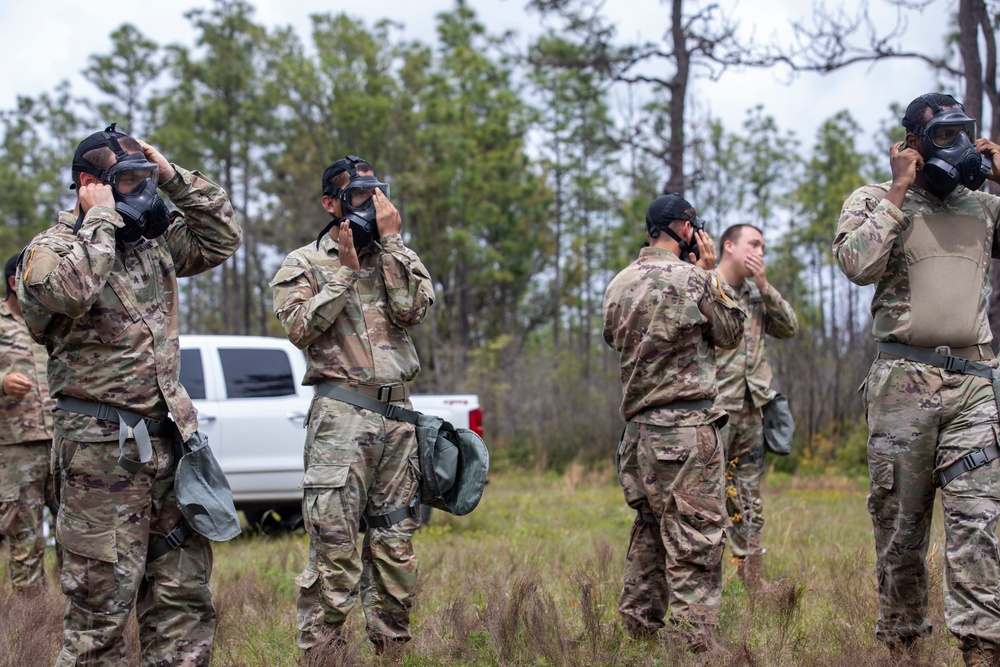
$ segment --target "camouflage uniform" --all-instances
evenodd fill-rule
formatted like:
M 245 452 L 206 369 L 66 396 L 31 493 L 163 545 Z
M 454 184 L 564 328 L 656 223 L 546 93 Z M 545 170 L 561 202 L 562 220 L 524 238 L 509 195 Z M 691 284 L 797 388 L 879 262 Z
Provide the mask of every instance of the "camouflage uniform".
M 736 291 L 738 302 L 747 315 L 743 338 L 734 350 L 716 350 L 718 394 L 714 406 L 727 411 L 729 420 L 722 433 L 727 463 L 727 481 L 726 498 L 727 510 L 733 525 L 727 532 L 728 542 L 732 554 L 741 559 L 751 554 L 760 555 L 762 551 L 761 538 L 764 520 L 761 484 L 764 468 L 762 407 L 774 398 L 775 392 L 770 388 L 772 373 L 766 356 L 765 334 L 780 338 L 789 338 L 797 334 L 798 322 L 794 310 L 771 284 L 762 294 L 752 280 L 748 278 Z
M 871 485 L 868 503 L 875 534 L 879 603 L 876 636 L 891 645 L 906 644 L 931 631 L 926 616 L 928 597 L 926 554 L 939 471 L 969 453 L 997 442 L 997 407 L 989 380 L 879 353 L 861 389 L 869 427 L 868 458 Z M 951 346 L 953 354 L 995 366 L 986 311 L 991 253 L 1000 206 L 1000 198 L 959 187 L 943 200 L 911 185 L 901 210 L 883 198 L 890 184 L 860 188 L 845 202 L 833 248 L 840 268 L 853 283 L 876 286 L 872 304 L 874 337 L 880 342 L 895 342 L 932 350 L 941 345 Z M 996 532 L 1000 497 L 1000 464 L 996 461 L 958 476 L 942 490 L 945 537 L 945 618 L 950 631 L 967 646 L 981 641 L 1000 643 L 1000 601 L 997 596 L 1000 570 Z
M 663 618 L 670 610 L 671 621 L 691 632 L 692 641 L 701 641 L 717 623 L 721 594 L 721 559 L 725 541 L 724 456 L 717 426 L 726 416 L 720 409 L 669 409 L 669 403 L 715 398 L 715 346 L 732 347 L 741 340 L 743 314 L 735 302 L 726 297 L 716 275 L 682 261 L 665 249 L 646 247 L 635 260 L 611 281 L 604 298 L 604 339 L 619 354 L 623 392 L 621 414 L 628 423 L 618 450 L 619 476 L 627 504 L 638 511 L 631 532 L 619 609 L 628 632 L 634 637 L 648 637 L 664 626 Z
M 89 210 L 78 234 L 72 233 L 76 215 L 61 212 L 58 223 L 30 243 L 18 272 L 18 295 L 31 335 L 49 349 L 48 374 L 52 395 L 105 403 L 162 421 L 170 414 L 184 440 L 197 430 L 197 412 L 179 380 L 178 277 L 196 275 L 222 263 L 240 247 L 242 233 L 225 191 L 198 173 L 175 167 L 176 175 L 160 187 L 183 213 L 161 238 L 116 249 L 114 232 L 123 222 L 114 209 L 97 205 Z M 56 665 L 126 665 L 123 629 L 136 604 L 144 665 L 208 665 L 210 660 L 216 618 L 208 582 L 212 567 L 211 543 L 198 533 L 190 536 L 184 545 L 147 564 L 147 546 L 168 533 L 181 519 L 172 488 L 175 462 L 172 437 L 152 437 L 153 459 L 134 475 L 118 465 L 119 423 L 57 409 L 55 416 L 54 466 L 62 477 L 56 539 L 63 548 L 62 588 L 68 599 L 63 647 Z M 124 444 L 130 459 L 138 460 L 136 441 L 131 437 Z
M 47 503 L 53 507 L 50 459 L 53 428 L 51 411 L 53 406 L 49 393 L 45 366 L 47 357 L 45 349 L 32 341 L 22 318 L 11 311 L 4 302 L 0 302 L 0 495 L 0 534 L 7 538 L 10 548 L 9 576 L 15 591 L 44 586 L 44 508 Z M 25 397 L 19 398 L 4 395 L 2 380 L 8 373 L 20 373 L 31 380 L 33 387 Z
M 409 639 L 409 613 L 417 586 L 417 560 L 410 540 L 419 522 L 410 517 L 388 528 L 369 528 L 359 556 L 357 541 L 360 516 L 383 514 L 406 506 L 416 494 L 419 480 L 415 426 L 318 395 L 310 407 L 306 437 L 303 513 L 310 540 L 310 557 L 306 569 L 296 578 L 299 645 L 305 651 L 339 630 L 357 599 L 363 576 L 372 583 L 361 592 L 368 636 L 378 646 Z M 340 381 L 373 386 L 410 382 L 420 369 L 417 355 L 406 329 L 421 322 L 434 298 L 431 281 L 420 259 L 404 245 L 398 233 L 381 238 L 381 251 L 360 253 L 360 273 L 340 264 L 337 240 L 325 233 L 320 241 L 291 252 L 273 279 L 274 309 L 290 340 L 307 354 L 306 385 Z M 397 404 L 410 408 L 408 399 Z

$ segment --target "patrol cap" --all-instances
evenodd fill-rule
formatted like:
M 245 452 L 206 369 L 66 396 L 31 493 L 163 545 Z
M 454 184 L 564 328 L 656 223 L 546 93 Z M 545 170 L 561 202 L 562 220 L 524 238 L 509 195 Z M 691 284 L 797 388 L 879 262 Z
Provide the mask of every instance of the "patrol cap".
M 647 230 L 666 228 L 672 222 L 677 219 L 694 220 L 686 211 L 694 208 L 688 201 L 678 194 L 674 193 L 658 197 L 648 206 L 646 214 L 646 220 Z

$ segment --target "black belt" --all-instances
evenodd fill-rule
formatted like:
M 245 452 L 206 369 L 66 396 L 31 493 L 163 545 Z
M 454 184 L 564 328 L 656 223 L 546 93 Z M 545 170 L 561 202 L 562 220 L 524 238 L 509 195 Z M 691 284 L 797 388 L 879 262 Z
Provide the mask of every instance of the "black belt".
M 997 444 L 993 444 L 981 449 L 977 450 L 966 455 L 944 469 L 939 473 L 940 479 L 940 485 L 942 489 L 951 481 L 958 476 L 964 473 L 986 465 L 1000 456 L 1000 448 Z
M 877 346 L 880 358 L 887 355 L 933 366 L 949 371 L 973 375 L 992 380 L 993 369 L 986 365 L 961 357 L 950 354 L 951 350 L 948 346 L 940 346 L 933 352 L 925 349 L 899 343 L 890 343 L 880 342 Z
M 680 400 L 661 405 L 650 406 L 648 409 L 689 410 L 700 410 L 711 409 L 715 403 L 709 399 L 701 399 L 699 400 Z
M 171 419 L 158 420 L 146 417 L 134 412 L 107 404 L 69 397 L 57 397 L 56 409 L 87 415 L 103 421 L 119 421 L 119 439 L 120 453 L 118 461 L 119 465 L 130 473 L 138 473 L 152 458 L 152 445 L 149 437 L 173 437 L 176 431 L 176 424 Z M 126 458 L 124 444 L 128 436 L 128 429 L 131 428 L 139 450 L 139 461 Z
M 316 385 L 316 394 L 343 402 L 372 411 L 394 420 L 416 424 L 420 413 L 383 401 L 371 396 L 354 391 L 354 385 L 349 389 L 345 386 L 340 386 L 326 382 Z M 400 386 L 405 387 L 407 385 L 385 385 L 391 387 Z M 374 385 L 362 385 L 365 386 L 374 387 Z
M 763 444 L 749 452 L 736 458 L 737 465 L 743 465 L 757 461 L 764 458 L 766 451 Z

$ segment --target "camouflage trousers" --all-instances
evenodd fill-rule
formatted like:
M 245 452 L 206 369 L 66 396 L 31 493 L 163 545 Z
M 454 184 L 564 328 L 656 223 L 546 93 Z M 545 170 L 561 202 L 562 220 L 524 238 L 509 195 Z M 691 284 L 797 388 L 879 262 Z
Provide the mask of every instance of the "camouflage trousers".
M 664 619 L 669 609 L 671 622 L 692 629 L 696 633 L 708 631 L 717 624 L 722 588 L 722 557 L 725 541 L 724 463 L 721 439 L 716 425 L 665 427 L 629 421 L 619 448 L 619 478 L 627 503 L 638 512 L 631 531 L 619 609 L 627 629 L 632 636 L 650 636 L 664 626 Z
M 998 442 L 997 408 L 989 380 L 899 359 L 875 361 L 862 388 L 869 430 L 868 453 L 870 488 L 867 505 L 872 518 L 876 549 L 879 610 L 875 633 L 879 640 L 891 643 L 910 641 L 931 631 L 926 615 L 928 600 L 928 569 L 925 561 L 939 471 L 965 455 Z M 944 616 L 950 632 L 966 642 L 977 639 L 1000 644 L 1000 557 L 996 532 L 1000 510 L 1000 461 L 996 461 L 958 476 L 941 491 L 945 533 L 945 573 Z
M 10 550 L 9 576 L 15 591 L 45 588 L 44 554 L 45 541 L 43 530 L 45 504 L 54 507 L 50 471 L 50 456 L 51 440 L 39 440 L 25 443 L 0 446 L 0 534 L 7 540 Z
M 752 398 L 746 396 L 740 411 L 730 411 L 728 424 L 721 430 L 727 459 L 726 477 L 726 507 L 732 525 L 727 531 L 727 540 L 732 556 L 743 559 L 750 555 L 762 555 L 762 533 L 764 522 L 761 484 L 765 468 L 765 456 L 753 461 L 745 460 L 741 463 L 740 458 L 763 446 L 763 418 L 762 409 L 754 406 Z
M 412 424 L 386 419 L 381 415 L 327 398 L 316 397 L 310 411 L 305 456 L 303 515 L 309 538 L 309 561 L 305 570 L 295 580 L 299 589 L 297 603 L 298 646 L 305 651 L 338 632 L 360 596 L 369 638 L 377 645 L 410 640 L 409 615 L 416 591 L 418 562 L 410 542 L 419 520 L 410 517 L 387 528 L 369 527 L 359 550 L 359 524 L 363 515 L 381 515 L 405 506 L 415 497 L 419 482 L 415 429 Z
M 128 665 L 123 630 L 135 606 L 144 667 L 163 667 L 168 665 L 203 666 L 210 664 L 216 617 L 208 581 L 213 563 L 210 541 L 196 533 L 189 536 L 184 545 L 147 564 L 147 545 L 166 535 L 181 519 L 173 488 L 175 462 L 172 439 L 153 437 L 153 458 L 140 472 L 132 474 L 118 466 L 118 442 L 79 443 L 56 435 L 56 461 L 61 473 L 60 507 L 57 523 L 57 539 L 63 550 L 62 589 L 68 599 L 62 648 L 55 667 Z M 139 460 L 134 439 L 124 443 L 130 459 Z

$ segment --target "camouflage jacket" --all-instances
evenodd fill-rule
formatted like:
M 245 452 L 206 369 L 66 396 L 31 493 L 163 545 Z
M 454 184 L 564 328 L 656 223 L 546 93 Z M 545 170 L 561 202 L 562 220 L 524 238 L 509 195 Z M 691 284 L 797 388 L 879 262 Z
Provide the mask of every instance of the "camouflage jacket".
M 225 190 L 197 172 L 190 172 L 175 166 L 176 176 L 159 187 L 179 209 L 166 234 L 152 241 L 144 240 L 130 247 L 116 246 L 114 231 L 124 223 L 116 210 L 99 205 L 88 211 L 80 231 L 74 235 L 75 214 L 62 212 L 56 225 L 35 237 L 26 249 L 17 275 L 18 294 L 24 317 L 33 338 L 46 346 L 49 355 L 48 376 L 53 397 L 68 396 L 124 408 L 158 420 L 170 413 L 186 440 L 197 430 L 197 413 L 179 379 L 179 351 L 178 278 L 199 274 L 221 264 L 239 248 L 243 234 Z M 118 439 L 118 424 L 58 409 L 55 414 L 56 429 L 65 437 L 85 443 Z
M 51 440 L 53 432 L 52 408 L 55 402 L 50 398 L 46 372 L 47 353 L 44 348 L 34 343 L 22 318 L 8 309 L 4 302 L 0 301 L 0 445 L 18 444 L 38 440 Z M 34 385 L 27 395 L 22 398 L 4 395 L 2 380 L 9 373 L 19 373 L 27 377 Z
M 720 348 L 716 350 L 718 396 L 716 400 L 716 406 L 727 411 L 737 411 L 741 409 L 745 394 L 749 390 L 755 406 L 761 407 L 774 397 L 775 392 L 770 389 L 772 373 L 766 354 L 765 334 L 780 338 L 792 338 L 798 331 L 797 316 L 791 306 L 772 285 L 768 284 L 766 292 L 762 293 L 752 280 L 746 280 L 735 292 L 739 304 L 747 315 L 742 339 L 736 348 L 727 350 Z
M 312 243 L 290 253 L 271 282 L 274 298 L 274 312 L 284 328 L 290 341 L 307 354 L 307 370 L 302 384 L 313 385 L 328 379 L 350 380 L 368 384 L 390 384 L 411 381 L 419 371 L 419 359 L 406 329 L 421 322 L 434 300 L 433 286 L 427 270 L 413 251 L 405 247 L 399 234 L 387 235 L 380 240 L 381 251 L 362 253 L 359 258 L 360 273 L 341 265 L 338 255 L 338 242 L 327 233 L 318 244 Z
M 1000 213 L 1000 198 L 960 186 L 942 200 L 914 185 L 909 188 L 901 210 L 883 198 L 891 183 L 858 188 L 845 202 L 832 248 L 843 274 L 858 285 L 875 284 L 875 292 L 872 301 L 873 333 L 876 340 L 933 348 L 943 344 L 958 348 L 979 345 L 988 347 L 992 338 L 987 318 L 987 299 L 990 288 L 989 258 L 995 254 L 994 243 L 997 218 Z
M 603 305 L 605 342 L 620 354 L 620 371 L 623 388 L 622 415 L 624 419 L 666 426 L 689 426 L 710 423 L 725 413 L 717 408 L 705 410 L 683 410 L 655 409 L 675 401 L 714 399 L 716 374 L 715 347 L 731 348 L 739 344 L 743 331 L 744 314 L 734 300 L 727 296 L 717 275 L 685 262 L 667 250 L 647 246 L 640 251 L 639 257 L 615 277 L 607 288 Z

